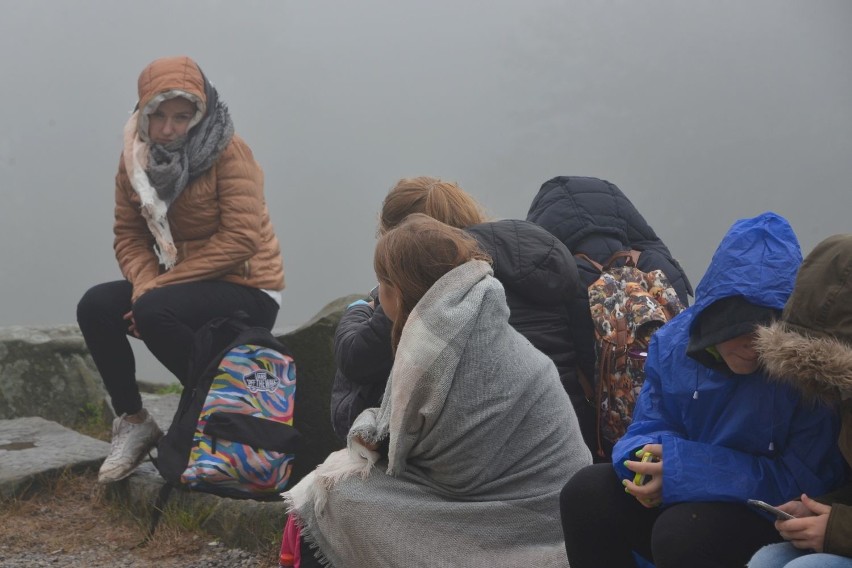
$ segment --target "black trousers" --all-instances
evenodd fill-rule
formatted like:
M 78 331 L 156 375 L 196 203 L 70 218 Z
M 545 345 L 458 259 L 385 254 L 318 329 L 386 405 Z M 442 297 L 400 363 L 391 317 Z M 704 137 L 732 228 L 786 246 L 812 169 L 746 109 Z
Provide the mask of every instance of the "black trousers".
M 782 540 L 772 522 L 763 518 L 744 504 L 725 502 L 700 502 L 676 504 L 665 508 L 646 509 L 632 496 L 626 493 L 611 464 L 595 464 L 580 470 L 563 488 L 560 499 L 562 523 L 568 557 L 572 568 L 632 568 L 636 566 L 631 551 L 635 551 L 655 564 L 656 568 L 695 568 L 742 567 L 761 546 Z
M 77 305 L 77 320 L 87 345 L 112 401 L 116 415 L 136 413 L 143 407 L 135 375 L 135 361 L 128 334 L 129 321 L 123 319 L 123 315 L 132 310 L 136 325 L 142 340 L 155 357 L 182 383 L 186 383 L 190 352 L 195 332 L 208 321 L 216 317 L 229 316 L 240 310 L 248 314 L 248 324 L 272 329 L 277 315 L 279 305 L 266 293 L 258 289 L 220 281 L 202 281 L 168 286 L 149 291 L 131 305 L 132 285 L 124 280 L 96 285 L 87 291 Z

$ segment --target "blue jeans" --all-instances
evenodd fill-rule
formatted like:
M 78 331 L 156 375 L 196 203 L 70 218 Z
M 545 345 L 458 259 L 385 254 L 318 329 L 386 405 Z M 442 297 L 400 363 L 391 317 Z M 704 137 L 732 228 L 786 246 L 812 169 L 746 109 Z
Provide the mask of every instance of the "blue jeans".
M 791 544 L 786 542 L 766 546 L 759 550 L 752 558 L 748 564 L 748 568 L 852 568 L 852 558 L 822 553 L 816 553 L 798 549 Z

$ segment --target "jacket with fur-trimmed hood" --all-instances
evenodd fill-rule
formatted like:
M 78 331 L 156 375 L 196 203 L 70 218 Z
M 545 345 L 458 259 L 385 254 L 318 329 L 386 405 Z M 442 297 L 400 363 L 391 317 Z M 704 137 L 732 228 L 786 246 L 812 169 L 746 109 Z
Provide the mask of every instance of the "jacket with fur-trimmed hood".
M 781 320 L 759 330 L 757 348 L 769 373 L 780 380 L 796 385 L 809 395 L 829 402 L 841 400 L 842 424 L 839 445 L 848 463 L 852 466 L 852 234 L 832 236 L 820 243 L 806 258 L 798 273 L 793 293 L 785 306 Z M 831 493 L 818 497 L 819 501 L 832 505 L 825 536 L 824 552 L 852 557 L 852 483 Z
M 220 280 L 271 291 L 282 290 L 284 286 L 284 272 L 279 243 L 273 229 L 264 196 L 262 171 L 247 144 L 235 133 L 208 170 L 202 173 L 190 172 L 189 182 L 172 203 L 166 204 L 153 189 L 145 169 L 149 155 L 148 116 L 163 101 L 180 95 L 196 104 L 197 114 L 191 119 L 188 136 L 211 109 L 207 108 L 207 81 L 197 64 L 189 57 L 169 57 L 154 61 L 140 74 L 138 84 L 139 103 L 125 130 L 125 143 L 116 178 L 115 200 L 114 249 L 123 276 L 132 283 L 134 301 L 149 290 L 169 285 L 205 280 Z

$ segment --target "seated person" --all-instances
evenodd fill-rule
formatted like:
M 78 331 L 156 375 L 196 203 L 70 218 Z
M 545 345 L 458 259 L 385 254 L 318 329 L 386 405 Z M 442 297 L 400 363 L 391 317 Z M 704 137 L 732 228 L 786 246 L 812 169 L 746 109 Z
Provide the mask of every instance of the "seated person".
M 820 398 L 822 403 L 835 404 L 841 401 L 842 428 L 839 440 L 840 448 L 848 463 L 852 466 L 852 276 L 852 234 L 833 236 L 820 243 L 806 258 L 798 274 L 794 290 L 784 309 L 782 319 L 765 328 L 759 329 L 756 346 L 769 374 L 802 390 L 811 398 Z M 758 552 L 749 563 L 749 567 L 829 568 L 852 567 L 852 484 L 847 484 L 833 492 L 813 498 L 803 493 L 800 499 L 781 504 L 779 508 L 797 517 L 793 520 L 776 522 L 775 527 L 787 542 L 768 546 Z
M 228 109 L 196 62 L 184 55 L 153 60 L 139 75 L 137 108 L 124 126 L 124 146 L 115 180 L 114 250 L 123 279 L 92 286 L 77 305 L 77 321 L 115 412 L 110 450 L 99 471 L 98 482 L 113 483 L 129 476 L 163 434 L 142 403 L 130 337 L 142 340 L 150 352 L 184 385 L 190 380 L 190 355 L 197 331 L 214 318 L 244 314 L 246 324 L 272 329 L 277 316 L 285 281 L 280 248 L 265 201 L 263 172 L 245 141 L 235 131 Z
M 771 212 L 736 222 L 723 238 L 697 290 L 696 303 L 657 331 L 649 347 L 645 381 L 635 409 L 634 421 L 613 449 L 613 465 L 599 464 L 583 469 L 566 484 L 561 496 L 562 522 L 571 568 L 634 566 L 634 551 L 660 568 L 695 566 L 742 566 L 758 548 L 781 539 L 769 519 L 744 503 L 751 498 L 777 504 L 805 492 L 818 494 L 836 486 L 845 476 L 842 460 L 834 445 L 838 423 L 829 411 L 803 401 L 795 389 L 768 380 L 754 349 L 754 329 L 778 315 L 791 291 L 801 256 L 797 239 L 787 221 Z M 643 463 L 634 460 L 647 451 L 658 461 Z M 634 483 L 635 473 L 651 476 L 643 485 Z
M 555 363 L 565 390 L 570 395 L 585 435 L 587 429 L 591 429 L 590 443 L 594 443 L 595 414 L 584 398 L 575 373 L 576 363 L 570 330 L 569 303 L 576 293 L 578 278 L 575 261 L 564 245 L 552 235 L 535 224 L 519 220 L 487 221 L 476 201 L 456 184 L 429 177 L 401 179 L 388 194 L 383 204 L 379 230 L 382 235 L 392 229 L 411 213 L 423 213 L 451 226 L 464 229 L 475 238 L 492 259 L 494 275 L 503 285 L 510 310 L 509 323 Z M 390 345 L 390 323 L 380 303 L 374 298 L 354 303 L 344 314 L 336 331 L 334 344 L 337 369 L 332 395 L 332 422 L 337 435 L 344 440 L 356 417 L 365 409 L 379 406 L 393 361 Z
M 615 184 L 597 178 L 576 176 L 558 176 L 544 183 L 531 204 L 526 219 L 536 223 L 554 235 L 568 248 L 572 255 L 582 254 L 598 264 L 604 264 L 614 253 L 632 250 L 641 251 L 637 264 L 638 269 L 647 272 L 659 269 L 664 273 L 684 306 L 688 306 L 688 296 L 692 295 L 692 287 L 685 273 L 666 246 L 630 200 Z M 598 269 L 582 257 L 576 260 L 580 282 L 570 304 L 570 331 L 578 366 L 590 383 L 595 380 L 595 334 L 589 306 L 588 287 L 601 276 Z M 610 456 L 612 444 L 602 439 L 603 455 Z M 591 418 L 591 439 L 596 440 L 596 420 Z M 590 447 L 597 448 L 597 441 L 592 441 Z M 584 428 L 583 416 L 577 413 Z
M 508 324 L 509 312 L 503 287 L 493 276 L 488 257 L 469 234 L 417 213 L 383 235 L 377 243 L 374 266 L 379 283 L 380 302 L 392 324 L 390 343 L 396 359 L 380 407 L 363 411 L 351 429 L 347 449 L 336 452 L 284 496 L 304 541 L 316 544 L 320 558 L 334 566 L 455 566 L 482 567 L 507 566 L 568 567 L 558 522 L 558 492 L 565 479 L 592 461 L 578 428 L 576 418 L 553 362 Z M 386 460 L 373 450 L 384 443 L 388 451 Z

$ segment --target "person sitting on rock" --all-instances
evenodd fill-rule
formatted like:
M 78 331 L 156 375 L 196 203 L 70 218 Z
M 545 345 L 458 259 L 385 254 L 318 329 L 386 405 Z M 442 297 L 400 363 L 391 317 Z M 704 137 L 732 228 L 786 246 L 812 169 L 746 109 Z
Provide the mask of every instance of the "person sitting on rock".
M 129 475 L 163 433 L 143 405 L 136 380 L 134 356 L 127 336 L 139 337 L 153 354 L 182 383 L 186 382 L 194 332 L 213 318 L 244 312 L 247 324 L 272 328 L 278 312 L 285 278 L 279 245 L 265 204 L 262 172 L 247 144 L 235 132 L 229 112 L 197 64 L 189 57 L 169 57 L 153 61 L 139 74 L 138 105 L 124 128 L 124 149 L 119 163 L 115 192 L 114 249 L 123 279 L 94 286 L 86 292 L 77 307 L 77 321 L 110 397 L 115 414 L 110 451 L 99 472 L 100 483 L 115 482 Z
M 380 407 L 362 412 L 349 432 L 348 448 L 331 454 L 327 460 L 284 495 L 304 542 L 313 543 L 321 560 L 335 566 L 464 566 L 475 568 L 502 566 L 533 566 L 547 568 L 568 568 L 558 524 L 558 491 L 564 480 L 592 460 L 583 442 L 574 412 L 553 362 L 512 327 L 503 285 L 493 276 L 489 258 L 470 234 L 422 214 L 411 215 L 379 238 L 374 263 L 383 311 L 392 323 L 390 342 L 395 358 Z M 388 450 L 386 460 L 377 449 L 381 444 Z
M 577 294 L 578 276 L 575 261 L 563 244 L 551 234 L 531 222 L 519 220 L 488 221 L 476 201 L 456 184 L 431 177 L 403 178 L 390 190 L 383 203 L 380 218 L 379 234 L 385 234 L 413 213 L 423 213 L 449 225 L 466 230 L 492 258 L 494 275 L 504 287 L 510 311 L 509 323 L 556 364 L 563 386 L 570 396 L 582 426 L 594 428 L 594 412 L 586 401 L 576 375 L 576 363 L 571 336 L 568 303 Z M 344 440 L 353 422 L 364 409 L 379 406 L 393 361 L 390 345 L 391 324 L 379 302 L 372 300 L 354 302 L 345 312 L 336 331 L 334 344 L 337 367 L 332 397 L 332 418 L 335 431 Z
M 662 327 L 652 338 L 645 367 L 646 377 L 628 432 L 614 445 L 612 464 L 598 464 L 584 469 L 569 480 L 561 494 L 562 524 L 571 567 L 634 568 L 634 551 L 660 568 L 695 566 L 742 566 L 760 546 L 781 540 L 770 521 L 745 503 L 751 498 L 776 504 L 799 494 L 828 491 L 845 477 L 843 462 L 834 444 L 838 423 L 828 410 L 808 403 L 791 387 L 771 381 L 760 366 L 754 344 L 756 326 L 776 318 L 791 292 L 801 255 L 797 239 L 786 220 L 772 212 L 736 222 L 725 235 L 697 289 L 696 303 Z M 637 461 L 647 453 L 656 461 Z M 651 477 L 644 481 L 635 474 Z
M 785 307 L 780 320 L 758 330 L 756 348 L 769 374 L 803 391 L 808 398 L 830 406 L 841 405 L 842 426 L 838 442 L 848 464 L 852 467 L 852 234 L 831 236 L 818 244 L 807 257 L 799 270 L 793 292 Z M 779 505 L 780 509 L 798 518 L 792 520 L 776 521 L 775 526 L 787 542 L 768 546 L 758 552 L 748 564 L 753 568 L 852 568 L 852 484 L 848 483 L 830 493 L 812 498 L 805 493 L 798 499 Z

